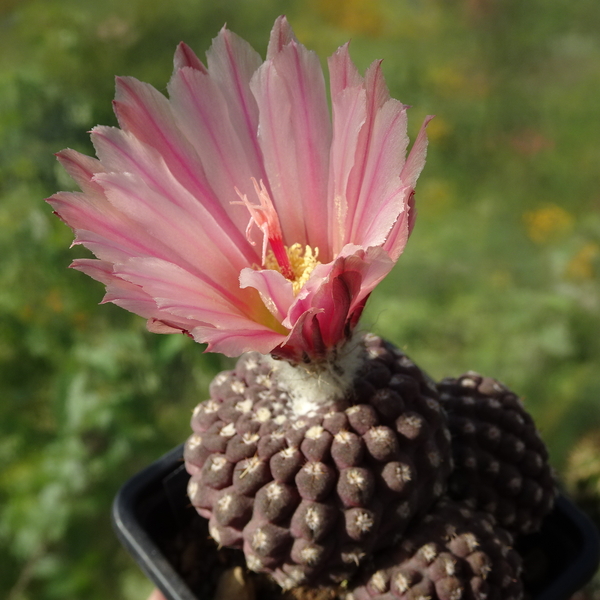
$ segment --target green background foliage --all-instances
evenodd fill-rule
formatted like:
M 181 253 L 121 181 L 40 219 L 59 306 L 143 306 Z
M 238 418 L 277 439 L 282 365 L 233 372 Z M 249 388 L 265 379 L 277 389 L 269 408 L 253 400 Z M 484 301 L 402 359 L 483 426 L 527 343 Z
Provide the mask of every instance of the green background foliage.
M 438 115 L 431 124 L 429 160 L 417 190 L 419 216 L 413 237 L 392 275 L 373 294 L 362 324 L 402 346 L 422 367 L 438 378 L 472 369 L 500 379 L 521 394 L 535 416 L 559 473 L 568 470 L 571 453 L 583 436 L 588 442 L 600 434 L 600 338 L 599 334 L 600 274 L 600 4 L 595 0 L 503 0 L 239 0 L 142 0 L 93 2 L 82 0 L 0 0 L 0 595 L 10 600 L 143 599 L 151 588 L 110 532 L 109 515 L 112 498 L 125 479 L 187 437 L 189 412 L 204 397 L 211 377 L 230 363 L 184 337 L 147 334 L 143 320 L 109 304 L 98 307 L 103 286 L 66 268 L 73 258 L 88 255 L 79 247 L 69 249 L 73 234 L 42 200 L 59 189 L 73 189 L 73 184 L 58 167 L 52 154 L 67 146 L 92 155 L 87 131 L 96 124 L 116 125 L 111 109 L 115 74 L 136 76 L 165 92 L 176 44 L 183 39 L 202 55 L 224 22 L 264 53 L 273 18 L 285 11 L 301 40 L 324 58 L 351 37 L 351 53 L 361 69 L 379 57 L 393 95 L 414 107 L 410 112 L 412 137 L 426 114 Z

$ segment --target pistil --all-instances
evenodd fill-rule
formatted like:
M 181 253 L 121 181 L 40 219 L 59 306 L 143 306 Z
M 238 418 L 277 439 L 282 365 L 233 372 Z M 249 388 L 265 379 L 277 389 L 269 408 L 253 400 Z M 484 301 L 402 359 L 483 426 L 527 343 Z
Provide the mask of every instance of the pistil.
M 263 232 L 262 265 L 267 266 L 267 253 L 269 245 L 279 268 L 277 270 L 290 280 L 294 280 L 295 276 L 283 240 L 280 222 L 275 208 L 267 190 L 262 180 L 258 183 L 254 177 L 252 180 L 253 184 L 261 205 L 256 205 L 249 202 L 246 195 L 241 193 L 236 187 L 237 193 L 241 200 L 238 204 L 244 204 L 250 213 L 251 217 L 246 230 L 246 237 L 250 243 L 254 244 L 251 235 L 252 226 L 255 225 Z

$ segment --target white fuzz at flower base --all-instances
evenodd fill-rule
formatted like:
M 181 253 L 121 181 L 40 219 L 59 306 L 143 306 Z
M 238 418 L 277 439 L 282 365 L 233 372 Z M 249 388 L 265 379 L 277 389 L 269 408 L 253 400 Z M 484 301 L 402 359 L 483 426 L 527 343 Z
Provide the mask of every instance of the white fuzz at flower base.
M 364 362 L 364 348 L 358 334 L 355 339 L 346 343 L 332 361 L 324 361 L 314 364 L 303 364 L 293 365 L 286 361 L 271 359 L 271 369 L 278 382 L 279 388 L 288 394 L 291 402 L 293 414 L 299 417 L 327 407 L 336 399 L 344 396 L 352 385 L 358 370 Z

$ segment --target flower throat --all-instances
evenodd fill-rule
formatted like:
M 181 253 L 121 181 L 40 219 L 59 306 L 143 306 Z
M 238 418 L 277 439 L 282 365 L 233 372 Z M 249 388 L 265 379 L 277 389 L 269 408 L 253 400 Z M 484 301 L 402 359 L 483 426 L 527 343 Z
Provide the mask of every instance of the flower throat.
M 308 279 L 315 267 L 321 263 L 318 260 L 319 249 L 306 245 L 303 250 L 300 243 L 296 243 L 289 247 L 283 246 L 288 260 L 284 273 L 284 268 L 277 259 L 272 249 L 268 250 L 264 263 L 264 267 L 280 272 L 292 283 L 294 295 L 297 295 Z

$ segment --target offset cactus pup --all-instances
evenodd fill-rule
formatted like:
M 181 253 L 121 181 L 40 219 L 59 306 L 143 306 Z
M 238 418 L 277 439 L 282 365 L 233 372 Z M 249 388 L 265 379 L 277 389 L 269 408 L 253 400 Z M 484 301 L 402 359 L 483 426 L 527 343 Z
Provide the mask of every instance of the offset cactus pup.
M 198 515 L 190 505 L 185 493 L 189 477 L 183 465 L 183 447 L 179 446 L 129 480 L 122 488 L 115 500 L 113 512 L 113 525 L 122 542 L 148 576 L 163 592 L 168 600 L 212 600 L 219 575 L 228 566 L 236 566 L 243 557 L 240 550 L 219 549 L 207 534 L 207 521 Z M 544 520 L 538 533 L 521 536 L 516 547 L 523 558 L 523 582 L 526 597 L 531 600 L 567 600 L 591 578 L 597 568 L 600 557 L 600 543 L 594 526 L 586 516 L 564 496 L 558 496 L 553 510 Z M 262 600 L 292 599 L 261 574 L 251 574 L 258 588 L 256 598 Z
M 452 438 L 452 449 L 455 467 L 449 482 L 449 495 L 455 499 L 465 501 L 474 508 L 492 514 L 500 526 L 513 534 L 532 533 L 538 530 L 544 517 L 552 508 L 557 491 L 554 475 L 548 461 L 548 453 L 531 417 L 525 409 L 521 400 L 497 380 L 470 372 L 458 378 L 447 378 L 438 384 L 441 401 L 447 415 Z

